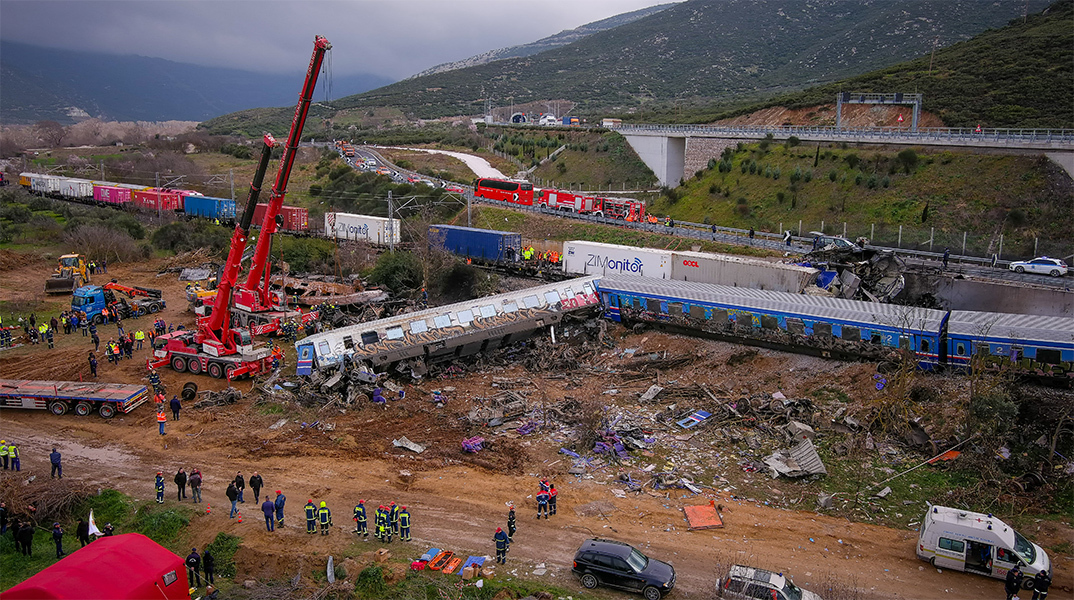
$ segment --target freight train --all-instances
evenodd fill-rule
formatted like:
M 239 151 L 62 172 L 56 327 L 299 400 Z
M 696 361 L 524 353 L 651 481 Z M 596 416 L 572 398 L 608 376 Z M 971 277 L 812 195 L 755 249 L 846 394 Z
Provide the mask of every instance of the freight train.
M 969 311 L 947 311 L 692 282 L 622 275 L 601 276 L 596 283 L 606 318 L 623 324 L 640 323 L 699 334 L 713 338 L 835 358 L 874 360 L 891 364 L 905 350 L 912 352 L 919 369 L 1008 369 L 1017 373 L 1074 382 L 1074 321 L 1070 318 Z
M 192 190 L 171 189 L 43 174 L 25 172 L 20 174 L 19 183 L 33 194 L 52 198 L 129 210 L 164 211 L 184 215 L 191 218 L 205 218 L 221 224 L 232 225 L 236 216 L 236 205 L 234 200 L 207 196 Z M 300 207 L 282 206 L 280 214 L 282 224 L 277 230 L 301 235 L 310 233 L 308 210 Z M 258 203 L 254 222 L 260 223 L 267 205 Z

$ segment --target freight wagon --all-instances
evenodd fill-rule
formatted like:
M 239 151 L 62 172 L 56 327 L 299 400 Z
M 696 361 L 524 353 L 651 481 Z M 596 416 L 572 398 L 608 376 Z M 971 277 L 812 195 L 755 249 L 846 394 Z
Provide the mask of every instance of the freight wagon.
M 177 211 L 181 209 L 180 196 L 177 191 L 155 188 L 140 190 L 134 190 L 131 194 L 131 201 L 143 208 L 153 211 Z
M 324 214 L 325 222 L 325 233 L 328 237 L 337 239 L 366 241 L 374 244 L 385 245 L 391 243 L 400 243 L 401 222 L 397 219 L 337 212 L 329 212 Z
M 672 252 L 664 250 L 617 245 L 583 241 L 567 241 L 563 247 L 563 271 L 570 274 L 587 275 L 605 275 L 620 274 L 635 275 L 660 279 L 670 279 L 672 275 Z
M 93 198 L 95 202 L 102 204 L 107 204 L 117 206 L 123 206 L 131 203 L 132 189 L 115 185 L 108 186 L 100 185 L 93 186 Z
M 309 233 L 308 209 L 300 207 L 282 205 L 278 215 L 282 221 L 277 230 L 282 232 L 299 233 Z M 264 222 L 264 217 L 269 205 L 262 203 L 256 204 L 253 220 L 254 225 L 258 227 Z
M 455 254 L 483 261 L 515 261 L 520 255 L 522 246 L 520 233 L 446 225 L 429 225 L 429 246 L 439 247 Z
M 9 408 L 46 409 L 57 415 L 62 415 L 71 410 L 80 416 L 86 416 L 96 411 L 104 418 L 111 418 L 117 413 L 126 414 L 149 399 L 149 392 L 146 386 L 125 384 L 106 383 L 0 379 L 0 407 Z
M 91 180 L 72 178 L 58 178 L 58 185 L 59 187 L 58 192 L 61 197 L 69 199 L 79 199 L 88 197 L 92 197 L 94 184 Z
M 236 204 L 234 200 L 200 195 L 185 195 L 183 199 L 184 212 L 188 216 L 217 220 L 223 223 L 232 223 L 236 217 Z
M 743 257 L 710 253 L 677 251 L 672 253 L 671 279 L 785 292 L 800 293 L 815 283 L 819 273 L 817 269 L 788 264 L 776 263 Z

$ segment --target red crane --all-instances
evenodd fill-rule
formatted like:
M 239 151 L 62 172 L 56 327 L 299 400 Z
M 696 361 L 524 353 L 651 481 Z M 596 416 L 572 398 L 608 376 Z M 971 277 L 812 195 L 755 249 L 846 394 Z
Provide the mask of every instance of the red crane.
M 248 326 L 257 333 L 268 333 L 278 329 L 283 319 L 301 315 L 304 322 L 316 316 L 311 314 L 302 315 L 296 311 L 288 311 L 285 294 L 281 291 L 270 291 L 269 286 L 271 266 L 268 260 L 273 236 L 278 226 L 277 218 L 284 200 L 288 183 L 324 56 L 331 47 L 330 41 L 321 36 L 315 36 L 314 50 L 295 111 L 275 182 L 271 194 L 246 281 L 235 288 L 234 303 L 231 310 L 238 324 Z

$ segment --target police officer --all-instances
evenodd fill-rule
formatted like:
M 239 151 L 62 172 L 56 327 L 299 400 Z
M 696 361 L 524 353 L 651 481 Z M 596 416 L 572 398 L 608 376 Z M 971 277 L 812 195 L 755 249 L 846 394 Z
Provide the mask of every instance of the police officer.
M 1046 600 L 1052 580 L 1052 578 L 1046 570 L 1042 570 L 1035 575 L 1033 582 L 1033 593 L 1032 600 Z
M 185 562 L 188 569 L 188 580 L 191 585 L 196 581 L 197 587 L 201 587 L 200 567 L 201 563 L 201 557 L 198 553 L 196 548 L 192 548 L 191 553 L 186 557 Z
M 507 524 L 508 530 L 507 534 L 510 541 L 513 541 L 513 536 L 517 530 L 516 527 L 516 518 L 515 509 L 513 504 L 511 504 L 508 516 Z
M 505 532 L 501 528 L 497 528 L 494 538 L 496 546 L 496 563 L 505 564 L 506 560 L 506 554 L 509 549 L 510 540 Z
M 359 502 L 354 509 L 354 519 L 356 522 L 356 526 L 353 532 L 362 534 L 363 537 L 368 537 L 367 519 L 366 510 L 364 504 L 364 500 L 359 500 Z
M 406 506 L 403 506 L 398 514 L 399 518 L 400 536 L 400 541 L 411 541 L 410 528 L 411 525 L 410 516 Z
M 397 535 L 400 533 L 400 527 L 399 508 L 393 500 L 390 504 L 389 513 L 391 528 L 391 533 Z
M 157 503 L 164 504 L 164 490 L 165 486 L 162 472 L 158 471 L 155 479 L 156 499 Z
M 1020 565 L 1016 564 L 1013 568 L 1009 570 L 1006 576 L 1005 584 L 1006 600 L 1011 600 L 1018 592 L 1021 588 L 1024 579 L 1024 575 L 1020 569 Z
M 316 525 L 317 509 L 310 498 L 305 506 L 305 513 L 307 529 L 307 534 L 314 534 L 316 531 Z
M 331 515 L 330 510 L 326 507 L 326 502 L 322 501 L 320 504 L 320 508 L 318 512 L 318 518 L 320 523 L 321 535 L 329 535 L 329 527 L 331 524 Z
M 54 522 L 52 532 L 52 536 L 56 546 L 56 558 L 58 559 L 62 558 L 65 554 L 62 547 L 62 538 L 64 533 L 58 522 Z

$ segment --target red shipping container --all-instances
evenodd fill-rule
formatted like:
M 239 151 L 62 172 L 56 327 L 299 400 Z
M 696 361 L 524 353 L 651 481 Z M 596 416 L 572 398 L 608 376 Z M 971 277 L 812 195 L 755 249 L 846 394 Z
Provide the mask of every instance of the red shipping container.
M 94 197 L 95 201 L 109 204 L 122 205 L 131 202 L 131 194 L 132 190 L 126 188 L 110 186 L 98 186 L 94 185 Z
M 308 209 L 299 207 L 283 205 L 279 213 L 282 219 L 282 224 L 278 229 L 279 231 L 292 232 L 300 232 L 304 233 L 309 231 L 308 216 Z M 267 209 L 267 204 L 260 203 L 256 205 L 252 225 L 256 227 L 262 227 Z
M 179 193 L 171 190 L 150 189 L 148 190 L 136 190 L 132 192 L 131 197 L 134 202 L 145 208 L 152 210 L 172 211 L 179 210 L 181 206 L 179 198 Z

